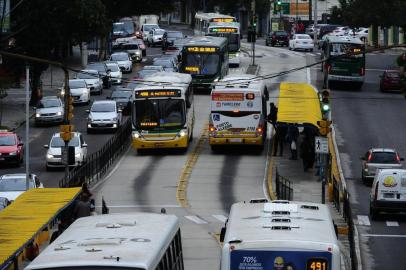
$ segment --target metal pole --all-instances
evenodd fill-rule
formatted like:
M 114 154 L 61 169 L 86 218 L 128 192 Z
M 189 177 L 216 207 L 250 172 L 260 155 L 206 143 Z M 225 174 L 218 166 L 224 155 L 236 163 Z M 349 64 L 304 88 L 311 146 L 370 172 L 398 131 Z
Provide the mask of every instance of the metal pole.
M 324 204 L 325 204 L 325 179 L 324 174 L 325 158 L 325 154 L 319 154 L 320 156 L 320 162 L 319 166 L 320 178 L 322 186 L 321 189 L 321 203 Z
M 25 158 L 26 184 L 26 190 L 30 189 L 29 188 L 29 149 L 30 151 L 29 142 L 29 92 L 30 88 L 29 83 L 29 73 L 30 71 L 28 63 L 26 65 L 26 117 L 25 122 L 26 120 L 25 126 L 26 124 L 25 137 L 26 144 L 25 149 Z
M 314 0 L 314 45 L 316 45 L 317 41 L 317 29 L 316 31 L 318 16 L 317 4 L 318 0 Z
M 296 0 L 296 25 L 298 21 L 298 0 Z
M 68 116 L 69 112 L 69 100 L 70 96 L 69 79 L 69 73 L 67 69 L 63 67 L 64 75 L 64 85 L 65 89 L 64 104 L 65 102 L 64 111 L 64 123 L 65 125 L 69 125 L 69 120 Z M 65 181 L 68 185 L 69 186 L 68 180 L 69 170 L 69 153 L 68 149 L 69 145 L 69 141 L 65 141 L 65 151 L 66 156 L 65 169 Z

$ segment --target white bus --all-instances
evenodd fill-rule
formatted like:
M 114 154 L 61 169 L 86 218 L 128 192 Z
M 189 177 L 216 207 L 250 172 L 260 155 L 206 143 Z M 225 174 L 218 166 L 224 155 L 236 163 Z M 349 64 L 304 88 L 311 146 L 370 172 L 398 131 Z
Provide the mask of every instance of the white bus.
M 208 26 L 212 23 L 219 23 L 223 22 L 224 23 L 237 22 L 236 18 L 232 16 L 228 15 L 225 15 L 217 13 L 205 13 L 197 12 L 195 15 L 195 19 L 194 34 L 197 36 L 203 36 L 208 34 Z
M 221 240 L 225 241 L 222 249 L 221 270 L 255 269 L 260 270 L 283 270 L 287 269 L 304 270 L 339 270 L 341 263 L 341 254 L 334 225 L 328 207 L 325 205 L 307 202 L 281 201 L 263 201 L 240 202 L 232 205 L 228 221 L 222 231 Z
M 123 270 L 135 269 L 139 270 L 184 269 L 183 256 L 179 221 L 177 217 L 173 215 L 146 213 L 128 213 L 124 214 L 97 215 L 78 219 L 28 265 L 25 270 L 43 269 L 49 270 L 53 269 L 74 270 L 108 270 L 112 269 Z
M 144 149 L 163 148 L 181 148 L 186 150 L 193 135 L 194 119 L 195 121 L 193 98 L 192 78 L 190 74 L 186 74 L 173 72 L 159 72 L 144 78 L 139 87 L 135 88 L 133 96 L 132 117 L 133 130 L 132 137 L 132 146 L 140 152 Z
M 240 50 L 240 42 L 241 38 L 240 31 L 240 24 L 237 22 L 232 22 L 228 23 L 223 22 L 219 23 L 211 23 L 208 27 L 208 31 L 207 35 L 224 37 L 228 39 L 228 44 L 229 66 L 240 66 L 240 56 L 239 58 Z
M 214 87 L 211 93 L 211 108 L 209 122 L 209 142 L 213 150 L 219 145 L 233 144 L 246 145 L 256 145 L 262 150 L 266 139 L 267 129 L 267 120 L 266 122 L 268 93 L 266 86 L 263 80 L 254 80 L 255 75 L 241 74 L 237 75 L 228 75 L 218 82 Z

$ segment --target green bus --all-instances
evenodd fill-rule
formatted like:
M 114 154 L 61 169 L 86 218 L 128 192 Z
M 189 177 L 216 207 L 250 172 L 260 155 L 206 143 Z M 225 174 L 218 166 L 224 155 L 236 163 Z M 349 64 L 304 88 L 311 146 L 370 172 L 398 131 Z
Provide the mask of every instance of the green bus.
M 365 45 L 359 38 L 346 36 L 329 36 L 323 44 L 323 60 L 326 60 L 322 66 L 322 70 L 324 73 L 324 87 L 328 88 L 331 87 L 331 83 L 339 82 L 348 82 L 354 85 L 355 89 L 360 89 L 364 83 L 365 75 Z
M 180 67 L 180 72 L 191 74 L 192 78 L 192 85 L 195 90 L 210 90 L 213 84 L 227 75 L 229 67 L 228 62 L 228 39 L 223 37 L 204 36 L 202 37 L 193 37 L 183 46 Z

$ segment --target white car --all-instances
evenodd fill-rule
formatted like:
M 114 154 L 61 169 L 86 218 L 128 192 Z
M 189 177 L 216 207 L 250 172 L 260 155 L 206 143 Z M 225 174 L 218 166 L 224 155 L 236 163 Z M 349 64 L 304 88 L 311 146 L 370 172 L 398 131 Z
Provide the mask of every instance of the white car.
M 103 86 L 103 82 L 99 73 L 97 70 L 82 70 L 77 74 L 76 78 L 85 80 L 90 90 L 90 93 L 96 93 L 99 95 L 103 94 L 102 93 Z
M 66 160 L 66 158 L 62 158 L 62 150 L 65 146 L 65 142 L 63 140 L 60 136 L 60 133 L 54 133 L 50 141 L 49 145 L 44 145 L 44 148 L 48 149 L 46 153 L 46 169 L 49 170 L 52 168 L 60 168 L 65 167 L 63 160 Z M 85 162 L 87 155 L 87 146 L 81 133 L 77 132 L 73 132 L 73 138 L 69 141 L 68 146 L 71 146 L 75 148 L 75 164 L 69 166 L 78 166 Z
M 144 41 L 147 41 L 148 37 L 150 31 L 157 28 L 159 29 L 160 28 L 158 24 L 142 24 L 140 31 L 142 32 L 142 36 Z
M 14 201 L 16 198 L 26 191 L 26 173 L 16 173 L 14 174 L 7 174 L 0 176 L 0 197 L 6 198 L 10 202 Z M 29 189 L 36 188 L 43 188 L 43 184 L 39 180 L 37 176 L 33 174 L 29 174 Z
M 151 30 L 148 35 L 147 40 L 147 45 L 153 47 L 158 44 L 162 44 L 163 34 L 164 36 L 165 30 L 163 29 L 158 28 Z
M 335 27 L 337 28 L 330 33 L 333 35 L 338 36 L 342 36 L 347 35 L 350 29 L 348 26 L 337 26 L 339 27 Z
M 164 70 L 163 66 L 157 65 L 147 65 L 143 67 L 143 70 L 153 70 L 157 72 L 159 72 L 164 71 Z
M 123 73 L 131 73 L 132 71 L 132 60 L 130 55 L 126 52 L 116 52 L 111 55 L 109 59 L 110 61 L 117 62 L 118 65 Z
M 90 90 L 85 80 L 83 79 L 71 79 L 70 81 L 69 79 L 70 96 L 74 97 L 73 102 L 74 104 L 78 104 L 83 103 L 90 104 Z
M 87 132 L 90 133 L 95 130 L 117 130 L 121 123 L 122 118 L 122 114 L 120 108 L 119 110 L 115 100 L 105 100 L 103 101 L 95 101 L 92 105 L 90 110 L 86 110 L 89 112 L 87 128 Z
M 38 107 L 34 107 L 35 111 L 35 124 L 61 123 L 64 119 L 64 106 L 60 98 L 56 96 L 46 96 L 48 97 L 43 97 L 39 102 L 37 106 Z
M 312 38 L 311 39 L 310 35 L 304 34 L 295 34 L 289 41 L 289 50 L 294 50 L 301 49 L 307 51 L 307 50 L 312 51 L 313 51 L 314 46 Z
M 109 70 L 110 70 L 110 74 L 111 82 L 114 84 L 121 84 L 122 82 L 122 72 L 117 62 L 106 62 L 106 64 Z

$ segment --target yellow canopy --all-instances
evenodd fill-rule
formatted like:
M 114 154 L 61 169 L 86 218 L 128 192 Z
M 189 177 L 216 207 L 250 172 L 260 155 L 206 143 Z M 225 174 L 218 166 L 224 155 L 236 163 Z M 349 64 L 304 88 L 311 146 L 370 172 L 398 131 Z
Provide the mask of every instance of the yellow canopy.
M 36 189 L 31 189 L 25 192 L 6 208 L 0 212 L 0 269 L 11 259 L 21 251 L 36 235 L 42 231 L 45 226 L 55 218 L 57 214 L 70 204 L 79 194 L 81 188 L 40 188 Z
M 282 82 L 280 85 L 280 90 L 278 106 L 277 122 L 304 124 L 311 124 L 317 127 L 317 121 L 320 121 L 322 118 L 319 98 L 317 90 L 311 85 L 307 83 Z

